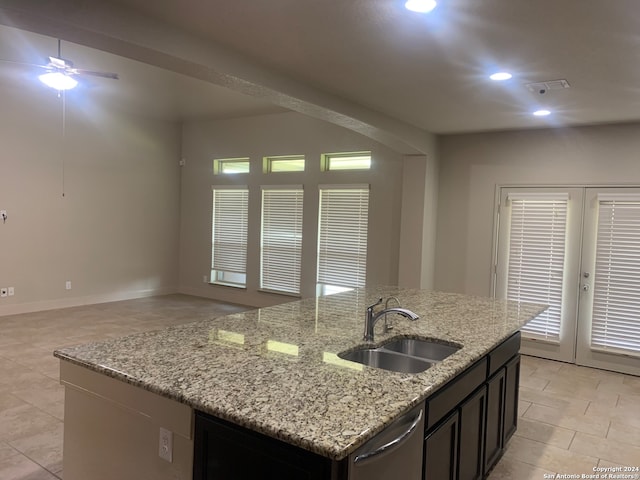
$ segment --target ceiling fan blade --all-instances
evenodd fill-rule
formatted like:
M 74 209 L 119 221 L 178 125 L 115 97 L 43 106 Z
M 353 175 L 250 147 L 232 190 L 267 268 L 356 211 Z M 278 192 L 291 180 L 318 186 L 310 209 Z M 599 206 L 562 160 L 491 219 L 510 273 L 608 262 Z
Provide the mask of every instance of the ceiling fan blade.
M 118 80 L 119 78 L 118 74 L 109 72 L 94 71 L 74 68 L 69 70 L 70 73 L 81 75 L 88 75 L 106 78 Z
M 5 63 L 7 63 L 21 66 L 34 67 L 46 69 L 49 69 L 49 65 L 44 65 L 28 63 L 28 62 L 17 61 L 1 59 L 0 58 L 0 62 Z
M 49 65 L 55 68 L 61 69 L 72 68 L 74 63 L 70 61 L 62 58 L 61 57 L 57 57 L 49 56 Z

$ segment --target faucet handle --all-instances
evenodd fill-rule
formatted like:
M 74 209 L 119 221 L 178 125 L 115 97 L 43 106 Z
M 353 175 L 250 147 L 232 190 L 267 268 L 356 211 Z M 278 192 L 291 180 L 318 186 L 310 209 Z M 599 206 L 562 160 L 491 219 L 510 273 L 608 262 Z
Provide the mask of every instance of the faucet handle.
M 371 305 L 367 308 L 368 311 L 372 311 L 374 307 L 379 305 L 382 304 L 383 300 L 383 299 L 381 296 L 378 301 L 375 303 Z

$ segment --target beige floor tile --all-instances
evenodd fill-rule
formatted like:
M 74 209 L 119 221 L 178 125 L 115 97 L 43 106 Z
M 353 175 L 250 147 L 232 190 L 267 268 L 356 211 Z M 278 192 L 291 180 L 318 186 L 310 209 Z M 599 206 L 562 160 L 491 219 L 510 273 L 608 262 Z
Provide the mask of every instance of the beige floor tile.
M 547 424 L 540 422 L 531 420 L 527 418 L 519 418 L 517 429 L 515 435 L 564 449 L 568 449 L 573 439 L 576 432 L 572 430 Z
M 525 414 L 527 410 L 531 405 L 531 403 L 526 401 L 519 400 L 518 407 L 518 416 L 521 417 Z
M 640 466 L 640 447 L 628 444 L 616 439 L 608 438 L 604 439 L 580 432 L 577 432 L 575 437 L 570 447 L 570 451 L 584 455 L 596 456 L 603 459 L 629 466 Z
M 593 467 L 597 465 L 598 457 L 583 454 L 550 445 L 545 444 L 518 436 L 513 436 L 508 446 L 507 452 L 510 458 L 533 465 L 539 468 L 553 472 L 571 474 L 578 474 L 592 472 Z
M 3 369 L 0 373 L 0 389 L 8 392 L 43 382 L 51 380 L 51 379 L 27 367 L 14 363 L 13 368 Z
M 598 467 L 609 468 L 621 468 L 628 467 L 628 465 L 623 465 L 613 462 L 607 461 L 609 460 L 600 459 L 599 464 L 598 462 Z
M 0 479 L 7 480 L 58 480 L 56 476 L 28 458 L 22 455 L 17 455 L 0 462 Z
M 4 411 L 10 409 L 27 404 L 24 401 L 8 393 L 0 393 L 0 415 Z M 1 437 L 0 440 L 4 440 Z
M 578 431 L 598 436 L 604 438 L 609 428 L 609 419 L 595 416 L 567 414 L 560 410 L 542 405 L 533 404 L 527 411 L 523 417 L 532 420 L 541 422 L 560 427 Z
M 488 480 L 540 480 L 544 479 L 546 474 L 550 478 L 554 478 L 551 476 L 554 472 L 540 468 L 524 462 L 510 458 L 509 456 L 505 455 L 493 469 L 488 477 Z
M 51 472 L 56 473 L 62 470 L 63 450 L 63 425 L 61 423 L 48 430 L 39 432 L 34 435 L 7 442 L 15 449 Z
M 581 400 L 600 403 L 604 405 L 615 406 L 618 402 L 619 396 L 617 392 L 613 390 L 599 390 L 595 387 L 590 387 L 588 385 L 577 382 L 571 383 L 567 381 L 555 380 L 550 380 L 543 390 L 551 395 L 560 395 L 564 397 L 572 397 Z
M 640 430 L 640 405 L 625 402 L 626 401 L 620 401 L 616 407 L 609 407 L 596 402 L 590 404 L 585 414 L 587 417 L 593 417 L 606 418 L 613 422 L 629 424 Z M 622 400 L 623 396 L 619 396 Z
M 521 385 L 519 392 L 519 399 L 528 402 L 555 408 L 569 414 L 580 415 L 584 414 L 589 406 L 590 401 L 563 394 L 557 394 L 551 395 L 546 391 L 531 389 Z
M 595 379 L 613 384 L 617 383 L 620 384 L 623 382 L 624 374 L 604 370 L 565 363 L 560 370 L 560 373 L 566 373 L 572 376 L 584 378 Z
M 13 448 L 11 446 L 4 442 L 0 442 L 0 464 L 5 461 L 11 457 L 16 456 L 21 454 Z
M 520 385 L 534 390 L 544 390 L 548 384 L 549 380 L 544 378 L 533 376 L 535 375 L 531 375 L 526 377 L 520 377 Z
M 533 368 L 537 369 L 539 368 L 548 371 L 557 371 L 561 369 L 563 365 L 563 362 L 554 361 L 532 356 L 526 355 L 522 355 L 521 361 L 522 365 Z
M 612 421 L 607 436 L 608 439 L 618 441 L 638 447 L 640 447 L 640 429 L 637 425 L 633 425 L 629 423 L 623 423 L 616 421 Z M 640 459 L 637 460 L 640 467 Z M 637 415 L 640 415 L 640 411 L 639 409 Z
M 632 386 L 640 386 L 640 375 L 638 376 L 624 375 L 623 381 L 623 385 L 624 384 Z
M 52 428 L 61 423 L 60 420 L 29 404 L 26 404 L 0 411 L 0 432 L 2 432 L 2 439 L 7 442 L 17 439 L 34 435 L 38 433 Z
M 57 380 L 49 379 L 38 384 L 12 391 L 13 395 L 22 400 L 61 420 L 64 418 L 64 388 Z

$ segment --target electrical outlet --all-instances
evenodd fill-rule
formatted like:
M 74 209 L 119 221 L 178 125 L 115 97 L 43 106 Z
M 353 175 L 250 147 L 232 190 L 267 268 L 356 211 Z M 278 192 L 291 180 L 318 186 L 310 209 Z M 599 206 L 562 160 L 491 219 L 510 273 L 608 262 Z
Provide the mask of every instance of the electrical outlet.
M 159 437 L 159 457 L 171 463 L 172 463 L 173 435 L 173 432 L 161 427 Z
M 65 285 L 65 289 L 67 290 L 71 290 L 72 286 L 71 288 L 71 281 L 66 281 Z
M 2 287 L 1 289 L 0 287 L 0 297 L 7 297 L 8 295 L 8 289 L 6 287 Z
M 13 296 L 15 295 L 15 291 L 14 287 L 8 287 L 8 294 L 9 296 Z

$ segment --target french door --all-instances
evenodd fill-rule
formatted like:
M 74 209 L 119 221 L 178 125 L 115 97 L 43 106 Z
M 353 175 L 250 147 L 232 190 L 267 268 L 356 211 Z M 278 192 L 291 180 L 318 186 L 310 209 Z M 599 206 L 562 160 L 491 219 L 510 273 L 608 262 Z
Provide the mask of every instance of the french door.
M 548 188 L 502 187 L 500 191 L 498 207 L 498 230 L 495 261 L 494 293 L 496 297 L 547 304 L 549 309 L 523 328 L 522 352 L 562 361 L 640 375 L 640 189 L 623 187 L 613 188 L 578 187 L 570 188 L 553 187 Z

